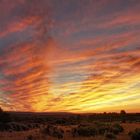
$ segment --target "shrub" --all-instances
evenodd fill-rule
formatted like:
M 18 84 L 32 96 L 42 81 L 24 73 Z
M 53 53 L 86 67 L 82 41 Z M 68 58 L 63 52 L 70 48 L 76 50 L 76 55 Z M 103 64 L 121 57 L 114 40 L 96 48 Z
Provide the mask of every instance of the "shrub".
M 116 139 L 116 136 L 112 133 L 108 132 L 108 134 L 107 132 L 105 136 L 107 140 L 108 139 L 112 139 L 110 140 L 115 139 Z
M 30 136 L 27 136 L 27 140 L 33 140 L 33 136 L 32 135 L 28 135 Z
M 71 132 L 73 137 L 74 137 L 78 135 L 77 132 L 77 128 L 72 128 Z
M 43 129 L 42 132 L 43 134 L 51 136 L 56 137 L 60 139 L 63 138 L 63 133 L 65 132 L 61 129 L 51 125 L 49 125 Z
M 110 132 L 111 132 L 116 135 L 120 133 L 118 129 L 116 128 L 111 128 Z
M 123 128 L 120 124 L 115 124 L 111 126 L 111 125 L 107 123 L 102 123 L 96 122 L 95 121 L 94 126 L 87 124 L 81 124 L 77 127 L 72 129 L 72 135 L 75 136 L 79 135 L 80 136 L 85 136 L 89 137 L 87 136 L 103 135 L 107 133 L 107 134 L 109 133 L 110 135 L 110 133 L 114 135 L 116 135 L 120 133 L 121 131 L 122 133 L 124 129 Z
M 52 136 L 59 138 L 59 139 L 63 138 L 63 131 L 60 129 L 55 129 Z
M 115 124 L 111 127 L 111 132 L 115 133 L 113 134 L 118 134 L 124 131 L 123 127 L 119 124 L 117 123 Z
M 11 121 L 11 117 L 8 113 L 1 111 L 0 114 L 0 122 L 3 123 L 7 123 Z
M 99 135 L 103 135 L 107 132 L 109 132 L 109 127 L 105 126 L 102 126 L 98 128 L 98 133 Z
M 129 131 L 130 138 L 131 136 L 131 140 L 140 140 L 140 128 L 136 128 L 134 131 L 130 132 Z
M 74 129 L 73 130 L 73 136 L 77 135 L 82 136 L 86 136 L 84 137 L 91 136 L 95 136 L 97 133 L 97 131 L 94 127 L 90 126 L 80 126 Z
M 29 130 L 28 126 L 23 124 L 12 122 L 7 124 L 9 128 L 10 129 L 14 131 L 24 131 Z
M 9 130 L 9 126 L 5 123 L 0 123 L 0 131 L 8 131 Z
M 67 123 L 68 122 L 64 120 L 66 119 L 58 119 L 60 120 L 56 120 L 55 123 L 58 124 L 63 125 Z

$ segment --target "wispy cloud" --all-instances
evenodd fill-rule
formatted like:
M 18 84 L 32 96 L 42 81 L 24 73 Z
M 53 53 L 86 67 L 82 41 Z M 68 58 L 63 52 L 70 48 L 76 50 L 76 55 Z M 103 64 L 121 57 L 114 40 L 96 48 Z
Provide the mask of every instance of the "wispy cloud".
M 139 99 L 140 85 L 139 81 L 140 77 L 139 71 L 140 65 L 140 43 L 139 39 L 140 35 L 139 31 L 140 27 L 140 18 L 139 14 L 140 4 L 139 0 L 133 1 L 126 1 L 124 2 L 120 0 L 115 1 L 109 0 L 100 0 L 102 1 L 90 0 L 85 1 L 83 0 L 62 0 L 61 4 L 55 0 L 43 0 L 39 3 L 38 0 L 31 1 L 25 0 L 17 0 L 13 2 L 7 0 L 0 3 L 0 21 L 1 19 L 0 28 L 0 105 L 7 110 L 32 111 L 58 111 L 81 112 L 117 111 L 123 108 L 129 111 L 140 111 L 138 105 L 140 101 Z M 8 8 L 8 12 L 4 10 Z

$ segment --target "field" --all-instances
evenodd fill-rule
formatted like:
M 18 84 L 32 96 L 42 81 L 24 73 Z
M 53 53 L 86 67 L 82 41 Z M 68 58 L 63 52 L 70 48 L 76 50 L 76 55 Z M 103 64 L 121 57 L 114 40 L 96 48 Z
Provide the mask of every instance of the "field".
M 1 122 L 0 125 L 0 140 L 56 140 L 60 139 L 65 140 L 114 140 L 112 139 L 121 140 L 139 140 L 140 134 L 140 120 L 139 122 L 140 117 L 139 114 L 127 114 L 123 115 L 114 113 L 108 114 L 92 114 L 81 115 L 60 113 L 52 114 L 21 113 L 17 113 L 13 112 L 15 113 L 7 113 L 6 115 L 10 114 L 10 121 Z M 137 128 L 138 131 L 135 137 L 134 133 Z

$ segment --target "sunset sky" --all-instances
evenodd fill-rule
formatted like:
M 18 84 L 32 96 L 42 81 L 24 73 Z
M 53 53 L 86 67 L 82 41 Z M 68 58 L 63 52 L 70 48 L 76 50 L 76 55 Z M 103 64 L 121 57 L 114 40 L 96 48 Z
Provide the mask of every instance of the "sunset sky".
M 120 111 L 122 108 L 128 112 L 140 112 L 140 0 L 1 0 L 0 3 L 0 105 L 4 110 L 13 111 L 27 111 L 38 112 L 42 111 L 47 112 L 73 112 L 77 113 L 100 112 L 109 112 Z

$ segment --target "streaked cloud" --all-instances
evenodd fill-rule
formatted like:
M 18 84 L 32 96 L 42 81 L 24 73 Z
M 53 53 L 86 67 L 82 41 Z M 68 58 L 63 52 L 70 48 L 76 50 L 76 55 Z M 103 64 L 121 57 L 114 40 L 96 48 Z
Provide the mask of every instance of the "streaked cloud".
M 139 14 L 140 4 L 139 0 L 130 1 L 132 0 L 124 1 L 118 0 L 114 1 L 110 0 L 100 0 L 102 1 L 90 0 L 85 1 L 83 0 L 62 0 L 61 4 L 55 0 L 42 0 L 41 2 L 30 0 L 16 0 L 13 2 L 7 0 L 0 3 L 1 11 L 0 18 L 1 22 L 0 33 L 0 106 L 7 110 L 30 111 L 47 111 L 90 112 L 117 111 L 124 109 L 131 112 L 139 111 L 140 83 L 140 75 L 139 71 L 140 65 L 140 43 L 139 39 L 140 35 L 140 18 Z M 4 10 L 8 7 L 8 11 Z

